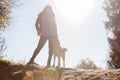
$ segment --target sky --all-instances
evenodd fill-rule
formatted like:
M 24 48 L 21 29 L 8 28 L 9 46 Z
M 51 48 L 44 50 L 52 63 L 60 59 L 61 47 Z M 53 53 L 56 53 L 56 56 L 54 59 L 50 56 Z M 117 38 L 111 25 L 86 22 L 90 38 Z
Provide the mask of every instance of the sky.
M 38 14 L 43 10 L 46 5 L 52 5 L 53 9 L 55 13 L 55 17 L 58 29 L 58 33 L 60 42 L 62 47 L 66 47 L 68 50 L 66 53 L 66 67 L 75 67 L 78 63 L 79 65 L 80 60 L 84 58 L 89 58 L 94 61 L 94 63 L 98 66 L 102 68 L 106 68 L 106 61 L 108 54 L 109 50 L 108 45 L 106 32 L 104 22 L 105 21 L 107 20 L 105 12 L 102 8 L 103 0 L 54 0 L 20 0 L 21 5 L 18 6 L 13 9 L 12 10 L 12 17 L 11 24 L 5 31 L 5 32 L 1 35 L 5 37 L 8 45 L 7 50 L 5 50 L 4 55 L 8 56 L 5 58 L 18 62 L 16 61 L 25 62 L 23 61 L 28 62 L 37 46 L 40 37 L 38 36 L 37 35 L 35 27 L 35 22 Z M 48 54 L 48 44 L 46 43 L 45 45 L 37 57 L 36 56 L 35 62 L 41 65 L 41 66 L 45 66 L 47 62 Z

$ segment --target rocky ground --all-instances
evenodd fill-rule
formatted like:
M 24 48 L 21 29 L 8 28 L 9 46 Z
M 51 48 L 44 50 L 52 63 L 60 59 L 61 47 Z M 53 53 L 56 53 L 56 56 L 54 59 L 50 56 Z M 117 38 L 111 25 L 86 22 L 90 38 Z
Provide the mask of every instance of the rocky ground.
M 23 70 L 25 66 L 26 65 L 11 62 L 2 60 L 0 62 L 0 80 L 58 80 L 56 79 L 61 80 L 120 80 L 120 69 L 110 70 L 85 70 L 81 69 L 65 68 L 49 68 L 49 71 L 45 72 L 45 67 L 42 67 L 38 65 L 34 65 L 30 66 L 26 72 L 27 73 L 22 73 L 21 70 Z M 51 70 L 53 71 L 50 71 Z M 56 71 L 58 72 L 55 72 Z

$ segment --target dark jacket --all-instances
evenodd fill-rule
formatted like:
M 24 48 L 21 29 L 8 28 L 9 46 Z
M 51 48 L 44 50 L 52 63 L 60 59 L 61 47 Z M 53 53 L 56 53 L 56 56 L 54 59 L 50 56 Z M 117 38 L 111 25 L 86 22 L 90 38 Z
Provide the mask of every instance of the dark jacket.
M 56 22 L 55 21 L 53 12 L 46 12 L 44 11 L 39 14 L 36 22 L 36 27 L 39 27 L 37 25 L 40 24 L 40 28 L 38 28 L 39 30 L 39 32 L 41 32 L 43 36 L 48 36 L 49 37 L 53 36 L 54 37 L 58 37 L 57 33 L 57 29 Z

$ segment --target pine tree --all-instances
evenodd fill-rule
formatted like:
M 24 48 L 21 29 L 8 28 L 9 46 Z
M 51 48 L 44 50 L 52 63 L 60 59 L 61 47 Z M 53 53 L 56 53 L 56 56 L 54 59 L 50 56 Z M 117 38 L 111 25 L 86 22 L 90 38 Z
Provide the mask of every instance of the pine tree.
M 105 22 L 105 27 L 108 33 L 111 32 L 112 32 L 114 36 L 113 37 L 109 37 L 108 35 L 108 41 L 110 46 L 109 57 L 108 61 L 106 62 L 108 62 L 108 66 L 112 68 L 116 68 L 114 69 L 120 68 L 120 0 L 105 0 L 103 6 L 103 7 L 106 12 L 108 19 L 109 20 Z

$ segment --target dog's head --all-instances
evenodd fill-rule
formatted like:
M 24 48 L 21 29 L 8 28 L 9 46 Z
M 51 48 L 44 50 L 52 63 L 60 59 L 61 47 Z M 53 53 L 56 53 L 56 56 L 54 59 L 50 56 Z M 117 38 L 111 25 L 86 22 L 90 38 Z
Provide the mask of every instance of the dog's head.
M 63 48 L 63 51 L 66 52 L 67 50 L 67 48 Z

